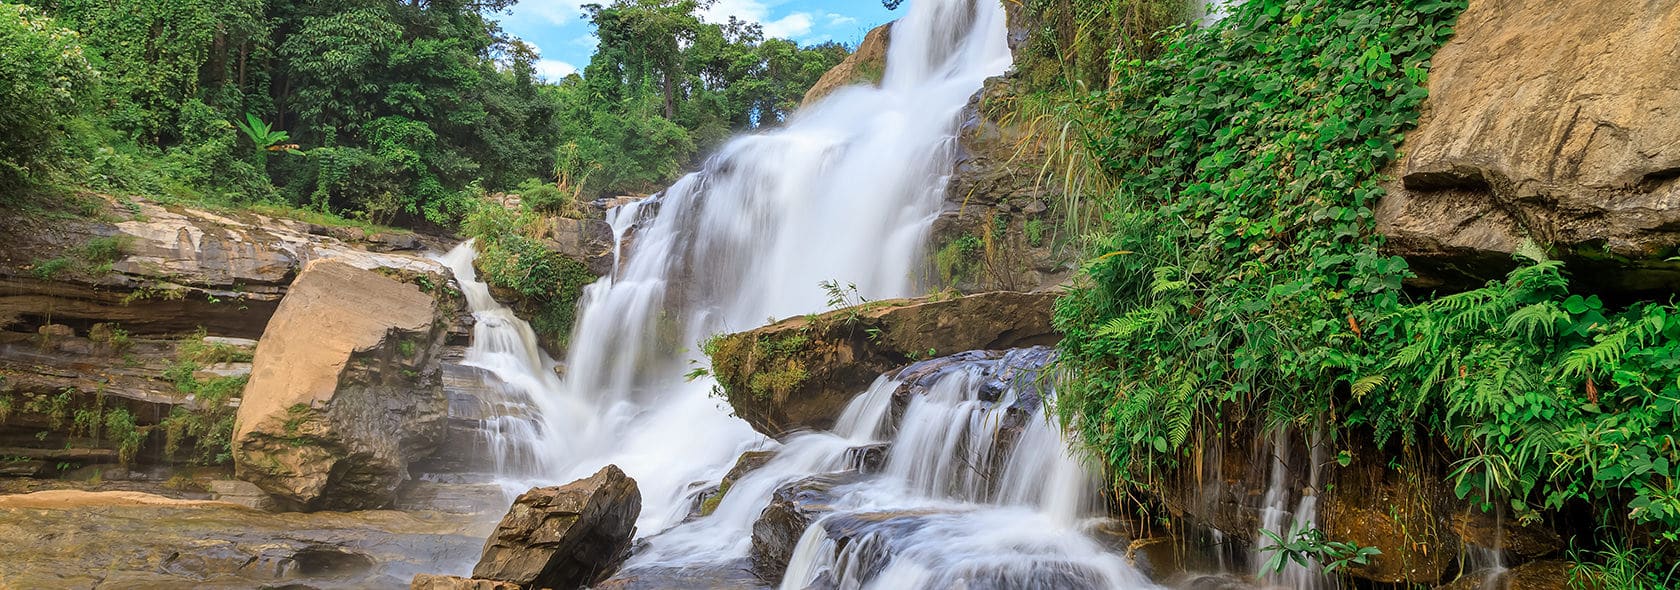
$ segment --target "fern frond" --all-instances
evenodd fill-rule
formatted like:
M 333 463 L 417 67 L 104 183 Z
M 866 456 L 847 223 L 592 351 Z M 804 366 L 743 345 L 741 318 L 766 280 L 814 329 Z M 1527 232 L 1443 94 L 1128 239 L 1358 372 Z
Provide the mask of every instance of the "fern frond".
M 1384 386 L 1389 380 L 1387 376 L 1379 374 L 1362 377 L 1352 383 L 1350 389 L 1353 396 L 1357 399 L 1361 398 L 1380 387 Z
M 1521 335 L 1532 341 L 1537 334 L 1543 334 L 1547 339 L 1554 336 L 1560 323 L 1568 320 L 1568 315 L 1553 301 L 1544 301 L 1523 307 L 1509 316 L 1506 320 L 1504 328 L 1507 334 L 1513 336 Z
M 1606 371 L 1614 367 L 1633 347 L 1642 345 L 1653 336 L 1661 332 L 1664 321 L 1660 318 L 1647 316 L 1619 330 L 1600 336 L 1592 346 L 1571 351 L 1565 357 L 1560 366 L 1561 373 L 1567 377 L 1585 377 Z
M 1524 239 L 1517 247 L 1513 253 L 1516 257 L 1528 260 L 1537 263 L 1543 263 L 1549 261 L 1548 257 L 1543 246 L 1531 239 Z

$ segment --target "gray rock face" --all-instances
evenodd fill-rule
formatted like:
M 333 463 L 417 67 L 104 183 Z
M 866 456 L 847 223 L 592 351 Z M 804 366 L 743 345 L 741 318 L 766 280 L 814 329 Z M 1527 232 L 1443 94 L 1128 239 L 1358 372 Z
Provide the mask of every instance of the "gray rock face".
M 510 582 L 524 588 L 546 588 L 568 590 L 583 587 L 604 579 L 615 571 L 627 556 L 641 506 L 641 498 L 635 482 L 615 466 L 609 465 L 590 477 L 563 486 L 531 489 L 519 497 L 486 543 L 482 557 L 473 571 L 473 578 Z
M 1668 292 L 1680 285 L 1680 266 L 1663 261 L 1680 245 L 1680 119 L 1673 109 L 1680 99 L 1672 65 L 1680 61 L 1680 4 L 1672 0 L 1475 0 L 1456 22 L 1454 38 L 1432 60 L 1427 103 L 1418 128 L 1406 136 L 1402 158 L 1388 173 L 1397 179 L 1376 211 L 1379 231 L 1388 236 L 1387 249 L 1412 261 L 1421 287 L 1466 287 L 1505 273 L 1512 265 L 1511 252 L 1527 238 L 1557 247 L 1577 277 L 1603 291 Z
M 421 287 L 332 260 L 321 260 L 309 264 L 290 289 L 257 348 L 251 376 L 236 421 L 232 448 L 238 477 L 256 484 L 290 507 L 309 510 L 382 508 L 391 502 L 399 485 L 408 478 L 409 464 L 431 453 L 445 434 L 448 412 L 437 360 L 459 303 L 457 298 L 425 292 Z M 445 284 L 440 277 L 420 284 Z
M 1050 209 L 1066 200 L 1059 176 L 1045 167 L 1050 148 L 1046 138 L 1025 125 L 1007 122 L 999 113 L 1008 112 L 1007 104 L 1016 99 L 1012 77 L 992 78 L 964 110 L 956 161 L 939 215 L 932 225 L 930 240 L 934 261 L 931 279 L 935 285 L 970 292 L 998 290 L 1033 291 L 1051 287 L 1071 276 L 1073 257 L 1078 253 L 1065 247 L 1056 237 L 1066 215 Z

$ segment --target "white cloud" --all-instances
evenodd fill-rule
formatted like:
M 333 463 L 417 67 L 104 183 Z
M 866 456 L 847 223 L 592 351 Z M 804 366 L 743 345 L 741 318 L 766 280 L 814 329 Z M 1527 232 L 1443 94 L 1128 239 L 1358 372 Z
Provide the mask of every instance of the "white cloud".
M 835 27 L 849 25 L 857 23 L 858 19 L 848 16 L 836 13 L 829 13 L 825 15 L 828 20 L 828 26 Z
M 571 64 L 560 60 L 545 59 L 541 59 L 533 64 L 538 74 L 545 79 L 553 82 L 557 82 L 567 76 L 577 72 L 577 68 Z
M 811 32 L 813 24 L 813 17 L 808 13 L 795 13 L 774 21 L 764 22 L 764 32 L 767 37 L 794 39 L 803 37 Z

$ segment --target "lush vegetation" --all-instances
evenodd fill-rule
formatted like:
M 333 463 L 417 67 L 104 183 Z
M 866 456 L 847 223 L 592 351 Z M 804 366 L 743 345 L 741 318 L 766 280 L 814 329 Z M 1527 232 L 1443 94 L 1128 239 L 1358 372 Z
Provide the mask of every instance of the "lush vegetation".
M 491 205 L 476 208 L 463 223 L 463 233 L 477 240 L 476 246 L 480 254 L 476 262 L 482 280 L 494 289 L 502 291 L 521 301 L 523 315 L 528 318 L 533 329 L 551 350 L 564 349 L 571 333 L 583 288 L 597 278 L 584 264 L 561 255 L 546 247 L 541 239 L 552 227 L 554 216 L 543 212 L 548 201 L 525 201 L 519 211 Z
M 46 0 L 0 4 L 0 88 L 7 106 L 0 123 L 0 204 L 39 201 L 81 190 L 240 206 L 255 204 L 305 209 L 387 224 L 452 228 L 474 205 L 473 196 L 551 182 L 560 170 L 573 175 L 593 194 L 651 190 L 666 182 L 730 133 L 783 120 L 807 87 L 847 53 L 839 44 L 806 47 L 765 36 L 756 24 L 701 22 L 695 0 L 620 0 L 587 8 L 602 43 L 584 74 L 543 81 L 534 68 L 538 56 L 530 46 L 503 33 L 492 18 L 513 0 L 396 1 L 214 0 Z
M 1257 0 L 1236 6 L 1226 20 L 1208 29 L 1179 28 L 1164 33 L 1157 55 L 1114 59 L 1109 90 L 1068 104 L 1091 124 L 1084 148 L 1103 168 L 1112 189 L 1100 196 L 1108 212 L 1084 270 L 1086 282 L 1061 301 L 1056 316 L 1070 382 L 1060 393 L 1060 410 L 1121 479 L 1145 488 L 1188 457 L 1198 435 L 1225 436 L 1239 425 L 1305 428 L 1323 419 L 1346 435 L 1373 438 L 1386 450 L 1439 444 L 1458 458 L 1450 474 L 1459 494 L 1487 508 L 1499 505 L 1524 523 L 1554 511 L 1592 505 L 1602 528 L 1584 531 L 1584 547 L 1628 546 L 1639 563 L 1672 561 L 1680 532 L 1679 456 L 1674 439 L 1680 388 L 1680 321 L 1669 301 L 1616 306 L 1569 290 L 1567 271 L 1537 246 L 1524 249 L 1522 266 L 1508 278 L 1469 292 L 1414 302 L 1402 288 L 1408 264 L 1380 253 L 1371 210 L 1382 193 L 1377 172 L 1391 161 L 1424 96 L 1429 59 L 1450 34 L 1463 0 Z M 1634 577 L 1660 588 L 1667 574 L 1635 568 Z M 1596 567 L 1603 582 L 1615 568 Z

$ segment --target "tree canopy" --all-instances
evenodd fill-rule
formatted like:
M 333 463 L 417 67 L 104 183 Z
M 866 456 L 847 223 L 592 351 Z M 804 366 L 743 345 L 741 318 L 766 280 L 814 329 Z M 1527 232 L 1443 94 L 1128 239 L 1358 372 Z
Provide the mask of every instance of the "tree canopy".
M 0 47 L 6 55 L 0 74 L 9 107 L 0 116 L 0 183 L 15 187 L 66 184 L 99 191 L 237 203 L 265 201 L 361 216 L 383 223 L 452 225 L 478 191 L 511 190 L 535 178 L 550 183 L 561 173 L 585 183 L 587 194 L 656 190 L 732 134 L 784 120 L 807 88 L 848 53 L 837 43 L 809 47 L 766 37 L 755 23 L 705 23 L 699 12 L 710 3 L 694 0 L 623 0 L 586 6 L 585 15 L 601 42 L 585 71 L 554 81 L 536 75 L 534 48 L 502 31 L 493 17 L 513 0 L 41 0 L 0 6 Z M 270 135 L 250 134 L 254 122 Z

